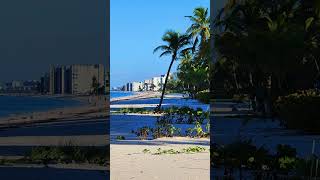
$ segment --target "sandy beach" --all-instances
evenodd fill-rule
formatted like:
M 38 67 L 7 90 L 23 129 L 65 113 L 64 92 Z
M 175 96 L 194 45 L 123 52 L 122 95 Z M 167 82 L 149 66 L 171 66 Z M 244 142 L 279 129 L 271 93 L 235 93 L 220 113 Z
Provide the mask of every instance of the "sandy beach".
M 40 123 L 51 122 L 76 120 L 87 119 L 93 119 L 107 117 L 109 113 L 108 96 L 69 96 L 65 97 L 59 96 L 53 97 L 49 96 L 52 98 L 71 98 L 80 102 L 81 105 L 74 107 L 70 107 L 58 108 L 46 111 L 38 112 L 33 112 L 18 114 L 12 114 L 9 116 L 0 118 L 0 126 L 1 128 L 31 124 L 36 123 Z
M 160 180 L 164 179 L 169 180 L 179 180 L 183 179 L 190 180 L 210 180 L 210 155 L 209 151 L 210 145 L 210 138 L 200 138 L 202 139 L 185 137 L 162 138 L 151 140 L 140 140 L 130 131 L 142 126 L 152 126 L 156 120 L 156 116 L 152 115 L 143 115 L 133 114 L 121 115 L 111 114 L 110 119 L 110 131 L 111 165 L 110 170 L 111 180 L 125 180 L 129 179 L 146 180 L 151 180 L 155 179 Z M 167 95 L 165 98 L 164 104 L 168 106 L 177 105 L 175 106 L 191 105 L 195 107 L 209 107 L 194 100 L 185 100 L 180 96 Z M 148 103 L 148 99 L 139 100 L 133 99 L 137 104 L 131 104 L 126 101 L 119 101 L 115 104 L 111 104 L 111 108 L 120 108 L 137 107 L 141 108 L 146 107 L 153 107 L 153 102 Z M 180 151 L 186 148 L 191 148 L 194 147 L 201 147 L 207 150 L 206 151 L 188 154 L 184 153 L 174 154 L 164 154 L 156 155 L 152 153 L 145 153 L 144 150 L 147 150 L 151 152 L 157 152 L 158 148 L 165 150 L 171 150 Z M 126 140 L 116 140 L 117 136 L 124 136 Z
M 159 92 L 137 92 L 136 94 L 128 96 L 120 97 L 116 98 L 112 98 L 111 97 L 110 102 L 116 102 L 120 101 L 131 100 L 136 99 L 134 100 L 141 99 L 146 99 L 150 98 L 159 97 L 161 96 L 161 93 Z
M 145 153 L 143 153 L 144 148 L 154 152 L 159 148 L 164 149 L 173 149 L 178 151 L 182 149 L 194 146 L 200 139 L 193 140 L 189 138 L 166 138 L 164 139 L 160 139 L 154 140 L 146 145 L 141 142 L 137 142 L 137 144 L 111 144 L 111 165 L 110 169 L 111 175 L 111 180 L 125 180 L 129 179 L 146 180 L 151 180 L 155 179 L 160 180 L 166 179 L 167 180 L 179 180 L 183 179 L 188 180 L 209 180 L 210 178 L 209 174 L 210 168 L 209 150 L 205 152 L 192 154 L 170 154 L 156 155 Z M 203 145 L 197 145 L 209 149 L 209 139 L 205 139 Z

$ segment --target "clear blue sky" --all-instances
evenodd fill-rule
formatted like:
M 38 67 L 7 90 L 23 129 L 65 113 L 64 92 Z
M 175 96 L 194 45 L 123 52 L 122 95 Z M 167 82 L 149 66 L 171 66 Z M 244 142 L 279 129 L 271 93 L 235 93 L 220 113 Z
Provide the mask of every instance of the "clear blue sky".
M 153 54 L 153 49 L 162 43 L 161 38 L 165 31 L 171 29 L 183 33 L 190 24 L 189 20 L 183 16 L 192 15 L 194 8 L 201 6 L 209 8 L 210 6 L 210 0 L 126 0 L 111 0 L 111 42 L 110 69 L 111 87 L 116 87 L 132 81 L 140 81 L 166 73 L 170 61 L 169 57 L 163 58 L 159 58 L 159 54 Z M 175 63 L 174 72 L 178 63 Z

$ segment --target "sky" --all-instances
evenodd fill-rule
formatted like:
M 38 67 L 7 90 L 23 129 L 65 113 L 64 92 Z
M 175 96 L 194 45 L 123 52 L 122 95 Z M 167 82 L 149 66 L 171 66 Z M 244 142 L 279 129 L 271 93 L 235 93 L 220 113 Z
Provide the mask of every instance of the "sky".
M 0 21 L 1 25 L 0 32 L 0 81 L 40 79 L 40 76 L 49 69 L 49 64 L 77 64 L 106 63 L 106 20 L 107 14 L 105 0 L 7 0 L 5 1 L 0 1 Z
M 168 67 L 170 62 L 170 57 L 159 58 L 159 53 L 153 55 L 153 49 L 163 44 L 161 39 L 165 31 L 172 29 L 181 33 L 184 33 L 191 23 L 185 16 L 192 15 L 194 8 L 201 6 L 208 8 L 210 7 L 210 0 L 127 0 L 111 0 L 111 20 L 110 24 L 111 32 L 110 36 L 111 42 L 110 53 L 110 73 L 111 87 L 118 87 L 123 85 L 128 82 L 137 81 L 142 81 L 166 73 Z M 175 70 L 178 63 L 176 62 L 173 68 Z

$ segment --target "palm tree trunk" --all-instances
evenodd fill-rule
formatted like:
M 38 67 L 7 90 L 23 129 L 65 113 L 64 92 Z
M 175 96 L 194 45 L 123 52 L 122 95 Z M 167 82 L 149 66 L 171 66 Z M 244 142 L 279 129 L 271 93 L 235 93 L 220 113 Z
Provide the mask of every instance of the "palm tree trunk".
M 234 62 L 232 65 L 233 73 L 232 72 L 233 76 L 234 79 L 235 83 L 235 84 L 237 91 L 239 90 L 239 86 L 237 78 L 236 69 Z
M 314 60 L 316 67 L 316 68 L 318 72 L 319 75 L 320 73 L 320 69 L 317 61 L 315 57 L 314 56 Z
M 161 107 L 163 100 L 164 96 L 167 83 L 168 79 L 171 69 L 176 57 L 176 55 L 173 55 L 172 58 L 172 60 L 168 69 L 165 80 L 162 90 L 162 93 L 160 101 L 158 107 L 155 109 L 159 111 L 161 108 Z

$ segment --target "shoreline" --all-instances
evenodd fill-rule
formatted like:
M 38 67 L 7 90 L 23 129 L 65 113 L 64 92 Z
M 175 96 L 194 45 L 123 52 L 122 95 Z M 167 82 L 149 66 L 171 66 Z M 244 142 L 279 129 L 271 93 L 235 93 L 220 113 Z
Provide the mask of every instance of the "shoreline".
M 113 98 L 110 99 L 110 103 L 115 102 L 123 101 L 128 100 L 130 100 L 145 99 L 157 97 L 161 95 L 161 93 L 159 92 L 148 91 L 144 92 L 136 92 L 136 93 L 132 95 L 126 96 L 121 97 Z
M 105 95 L 99 96 L 54 96 L 56 97 L 51 96 L 49 97 L 56 98 L 71 98 L 71 99 L 79 102 L 79 105 L 67 107 L 54 108 L 42 111 L 26 112 L 18 113 L 13 113 L 7 116 L 0 117 L 0 128 L 5 128 L 14 126 L 25 125 L 36 123 L 59 122 L 59 121 L 70 120 L 89 119 L 105 118 L 109 115 L 108 110 L 109 112 L 108 103 L 107 101 L 109 96 Z

